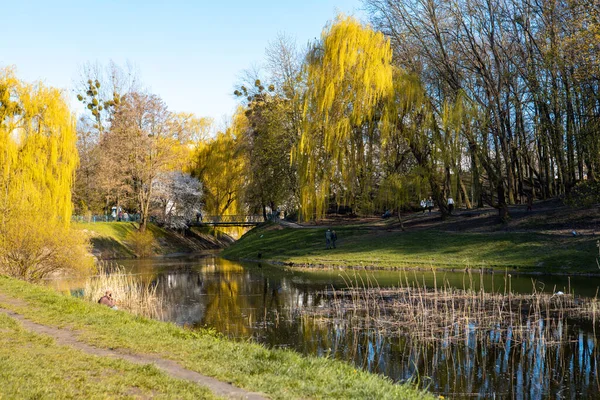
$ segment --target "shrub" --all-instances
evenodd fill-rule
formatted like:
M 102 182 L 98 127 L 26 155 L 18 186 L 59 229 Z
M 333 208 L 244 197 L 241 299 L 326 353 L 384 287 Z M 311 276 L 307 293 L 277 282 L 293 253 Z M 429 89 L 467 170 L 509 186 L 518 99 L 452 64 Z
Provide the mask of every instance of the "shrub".
M 575 185 L 571 190 L 565 200 L 566 204 L 572 207 L 591 207 L 600 202 L 600 182 L 596 181 L 582 181 Z
M 54 223 L 36 218 L 23 218 L 23 219 L 6 221 L 0 233 L 0 272 L 9 276 L 32 282 L 40 281 L 49 275 L 60 272 L 79 273 L 87 273 L 93 266 L 93 258 L 89 251 L 89 242 L 81 233 L 59 223 Z
M 137 230 L 128 233 L 125 239 L 138 257 L 147 257 L 153 255 L 153 250 L 155 246 L 155 240 L 153 235 L 150 230 L 146 229 L 145 231 L 141 232 Z

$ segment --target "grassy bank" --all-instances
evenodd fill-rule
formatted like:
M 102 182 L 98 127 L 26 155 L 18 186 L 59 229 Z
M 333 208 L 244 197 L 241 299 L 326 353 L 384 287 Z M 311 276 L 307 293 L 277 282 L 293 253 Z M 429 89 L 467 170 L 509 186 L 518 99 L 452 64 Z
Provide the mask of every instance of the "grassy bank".
M 200 399 L 216 398 L 208 390 L 190 382 L 170 378 L 152 366 L 142 366 L 111 358 L 93 356 L 66 346 L 57 345 L 50 337 L 33 333 L 23 329 L 20 323 L 4 314 L 0 314 L 0 364 L 4 366 L 0 374 L 0 399 L 28 398 L 32 399 L 81 398 L 90 399 L 155 397 L 159 398 Z
M 98 258 L 105 259 L 132 258 L 140 255 L 135 242 L 135 236 L 137 232 L 137 224 L 130 222 L 106 222 L 82 223 L 76 222 L 72 226 L 88 235 L 92 244 L 94 253 Z M 221 248 L 229 244 L 227 238 L 217 234 L 211 227 L 195 227 L 185 236 L 173 231 L 167 230 L 149 223 L 147 230 L 153 242 L 151 248 L 153 255 L 162 255 L 176 253 L 189 253 L 200 250 Z
M 231 259 L 264 259 L 301 265 L 352 266 L 370 266 L 383 268 L 404 267 L 432 267 L 513 269 L 525 272 L 569 273 L 580 272 L 599 272 L 595 259 L 598 253 L 595 237 L 532 233 L 496 232 L 472 233 L 446 232 L 433 230 L 393 231 L 357 226 L 335 226 L 338 237 L 336 249 L 325 250 L 325 228 L 285 228 L 274 224 L 253 229 L 232 246 L 223 251 L 223 257 Z
M 288 350 L 269 350 L 258 344 L 230 341 L 211 331 L 190 331 L 171 324 L 147 319 L 59 294 L 52 290 L 0 276 L 0 294 L 14 298 L 26 303 L 0 301 L 0 307 L 15 311 L 38 323 L 58 327 L 67 327 L 78 332 L 80 340 L 101 348 L 114 348 L 129 352 L 153 355 L 174 360 L 184 367 L 234 384 L 239 387 L 264 393 L 272 398 L 290 399 L 297 398 L 377 398 L 402 399 L 425 398 L 430 397 L 408 386 L 396 385 L 386 378 L 357 370 L 352 365 L 326 358 L 305 357 Z M 66 350 L 53 345 L 48 339 L 27 336 L 11 345 L 12 354 L 28 353 L 36 354 L 35 342 L 39 340 L 49 343 L 48 350 L 40 355 L 44 362 L 51 362 L 55 352 Z M 23 379 L 18 371 L 13 373 L 10 368 L 4 368 L 0 375 L 0 392 L 11 398 L 5 388 L 12 379 Z M 36 361 L 27 361 L 34 371 L 30 375 L 40 390 L 51 386 L 44 374 L 37 370 Z M 6 326 L 17 335 L 22 331 L 13 322 L 1 320 L 0 326 Z M 94 373 L 104 360 L 89 361 L 90 375 Z M 125 375 L 115 378 L 107 374 L 106 379 L 128 379 Z M 114 383 L 126 390 L 127 383 Z M 148 375 L 156 373 L 148 368 Z M 174 393 L 171 398 L 181 398 Z M 81 367 L 86 370 L 86 361 Z M 120 392 L 110 392 L 116 396 Z

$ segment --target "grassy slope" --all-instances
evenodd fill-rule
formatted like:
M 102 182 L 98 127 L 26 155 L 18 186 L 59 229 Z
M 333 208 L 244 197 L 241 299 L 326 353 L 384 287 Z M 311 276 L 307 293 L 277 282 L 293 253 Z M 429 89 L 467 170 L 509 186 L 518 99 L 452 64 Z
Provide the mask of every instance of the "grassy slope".
M 414 267 L 466 267 L 507 268 L 528 271 L 555 272 L 598 272 L 595 260 L 597 253 L 595 238 L 588 236 L 573 237 L 565 235 L 553 235 L 530 233 L 493 232 L 485 233 L 464 233 L 424 230 L 400 232 L 354 226 L 335 227 L 338 236 L 337 249 L 325 250 L 325 228 L 312 228 L 294 229 L 270 225 L 250 231 L 236 243 L 222 252 L 223 256 L 232 259 L 257 259 L 260 252 L 262 259 L 303 264 L 341 266 Z
M 216 398 L 208 390 L 190 382 L 170 378 L 153 366 L 142 366 L 115 359 L 90 355 L 66 346 L 59 346 L 48 336 L 35 334 L 22 328 L 18 322 L 4 314 L 0 314 L 0 366 L 0 398 L 28 398 L 43 399 L 79 398 L 86 399 L 126 398 L 152 397 L 159 398 L 197 399 Z
M 135 257 L 135 253 L 128 241 L 128 236 L 137 230 L 137 224 L 129 222 L 97 222 L 95 223 L 75 223 L 71 226 L 75 228 L 88 233 L 95 252 L 103 259 L 126 258 Z M 154 237 L 156 244 L 154 251 L 156 254 L 185 253 L 196 251 L 201 244 L 183 240 L 180 236 L 150 223 L 147 229 L 151 232 Z M 198 230 L 196 239 L 204 241 L 207 247 L 218 247 L 221 243 L 217 240 L 210 240 L 211 233 Z
M 27 301 L 27 306 L 0 303 L 0 307 L 13 310 L 36 322 L 52 326 L 67 327 L 79 331 L 81 340 L 99 347 L 123 349 L 140 353 L 153 354 L 178 361 L 182 366 L 253 391 L 265 393 L 272 398 L 290 399 L 297 398 L 349 398 L 408 399 L 433 397 L 406 386 L 393 384 L 390 380 L 380 376 L 357 370 L 349 364 L 325 358 L 305 357 L 288 350 L 269 350 L 258 344 L 231 341 L 209 331 L 189 331 L 171 324 L 133 316 L 127 313 L 58 294 L 52 290 L 0 276 L 0 293 Z M 14 353 L 31 345 L 27 341 L 15 345 Z M 2 382 L 8 379 L 0 372 L 0 393 L 4 391 Z M 39 382 L 40 388 L 45 387 L 45 382 Z M 51 349 L 47 357 L 53 357 Z

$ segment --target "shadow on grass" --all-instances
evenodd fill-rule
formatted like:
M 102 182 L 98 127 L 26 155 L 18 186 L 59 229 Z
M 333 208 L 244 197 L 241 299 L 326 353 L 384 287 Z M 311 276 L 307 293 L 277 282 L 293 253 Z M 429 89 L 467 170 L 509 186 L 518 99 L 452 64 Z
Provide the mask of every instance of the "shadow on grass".
M 126 258 L 135 257 L 135 253 L 118 241 L 112 238 L 106 237 L 95 237 L 90 239 L 93 247 L 101 254 L 102 258 Z
M 338 236 L 337 249 L 325 250 L 325 228 L 297 229 L 271 229 L 267 227 L 250 232 L 233 246 L 223 252 L 223 256 L 230 258 L 269 259 L 299 263 L 317 263 L 337 265 L 375 265 L 385 267 L 398 266 L 410 264 L 424 265 L 475 267 L 506 267 L 544 272 L 570 272 L 597 271 L 595 260 L 595 238 L 529 233 L 494 232 L 490 233 L 451 233 L 435 231 L 419 231 L 391 232 L 343 227 L 335 229 Z

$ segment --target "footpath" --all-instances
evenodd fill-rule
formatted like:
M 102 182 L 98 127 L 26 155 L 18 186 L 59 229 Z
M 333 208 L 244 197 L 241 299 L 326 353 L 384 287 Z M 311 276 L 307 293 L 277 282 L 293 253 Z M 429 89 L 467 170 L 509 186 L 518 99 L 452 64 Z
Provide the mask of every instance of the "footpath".
M 134 364 L 143 365 L 151 364 L 173 378 L 191 381 L 210 390 L 217 396 L 229 399 L 263 400 L 267 398 L 260 394 L 247 391 L 229 384 L 184 368 L 175 362 L 171 360 L 149 355 L 121 352 L 114 349 L 99 348 L 81 341 L 76 331 L 61 329 L 40 324 L 30 321 L 22 315 L 0 307 L 0 312 L 20 322 L 24 328 L 35 333 L 51 337 L 60 345 L 68 346 L 91 355 L 102 357 L 117 358 Z M 11 304 L 25 307 L 26 303 L 21 300 L 12 298 L 0 293 L 0 303 Z

